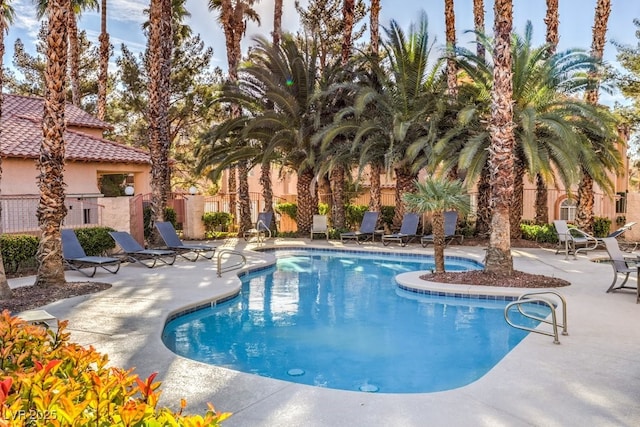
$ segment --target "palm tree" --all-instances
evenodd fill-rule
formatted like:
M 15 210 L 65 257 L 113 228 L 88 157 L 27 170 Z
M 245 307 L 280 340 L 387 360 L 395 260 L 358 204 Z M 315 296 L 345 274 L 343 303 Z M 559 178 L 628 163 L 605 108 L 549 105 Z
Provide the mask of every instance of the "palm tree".
M 416 192 L 404 194 L 402 199 L 405 204 L 407 209 L 418 213 L 433 212 L 434 255 L 435 261 L 435 273 L 445 273 L 444 250 L 445 244 L 444 211 L 454 210 L 464 215 L 468 214 L 470 210 L 470 199 L 462 182 L 458 180 L 450 180 L 442 177 L 430 176 L 423 182 L 415 182 Z
M 396 174 L 396 200 L 401 200 L 402 194 L 413 191 L 418 171 L 414 166 L 424 157 L 428 157 L 428 153 L 421 152 L 412 154 L 407 151 L 412 144 L 423 142 L 425 148 L 436 139 L 437 133 L 433 131 L 440 124 L 443 94 L 446 87 L 442 77 L 440 60 L 431 65 L 429 60 L 432 47 L 427 29 L 427 17 L 423 13 L 417 25 L 411 25 L 409 33 L 405 34 L 396 21 L 391 21 L 390 27 L 384 30 L 388 38 L 382 43 L 385 53 L 385 63 L 379 64 L 376 58 L 370 63 L 374 78 L 379 84 L 365 85 L 359 90 L 353 107 L 347 107 L 341 115 L 347 119 L 335 123 L 336 127 L 326 134 L 324 138 L 331 138 L 336 134 L 354 133 L 353 146 L 359 149 L 361 164 L 383 163 Z M 393 224 L 399 228 L 404 214 L 404 206 L 400 203 L 395 210 Z
M 99 49 L 100 61 L 98 81 L 97 114 L 98 119 L 105 120 L 106 114 L 106 102 L 108 78 L 108 65 L 110 54 L 110 49 L 109 34 L 107 31 L 107 0 L 101 0 L 101 5 L 100 9 L 101 13 L 101 32 L 99 38 Z
M 582 229 L 588 232 L 592 232 L 594 217 L 593 213 L 594 199 L 593 185 L 594 181 L 588 170 L 583 167 L 582 174 L 582 179 L 579 185 L 576 212 L 576 224 Z M 611 7 L 611 0 L 598 0 L 596 5 L 592 41 L 591 54 L 595 60 L 601 61 L 603 57 L 606 33 Z M 586 101 L 595 106 L 598 102 L 599 76 L 594 75 L 596 84 L 586 92 Z
M 483 43 L 478 40 L 479 35 L 485 33 L 484 14 L 484 0 L 473 0 L 474 29 L 475 29 L 477 44 L 476 42 L 477 49 L 477 53 L 478 57 L 484 59 L 485 53 L 485 48 Z
M 247 20 L 251 20 L 260 24 L 260 17 L 252 7 L 256 0 L 209 0 L 209 10 L 219 10 L 219 19 L 225 35 L 229 80 L 234 84 L 238 79 L 237 71 L 241 56 L 241 40 L 245 33 Z M 251 220 L 250 203 L 248 191 L 248 165 L 244 162 L 239 162 L 238 166 L 240 213 L 240 233 L 252 227 Z M 235 213 L 236 205 L 235 193 L 236 187 L 236 169 L 232 166 L 229 171 L 228 187 L 231 195 L 230 204 L 231 213 Z M 242 113 L 239 106 L 232 103 L 230 107 L 230 117 L 235 118 L 240 117 Z
M 381 193 L 381 182 L 380 177 L 384 170 L 384 161 L 373 161 L 369 163 L 370 171 L 369 179 L 370 185 L 370 195 L 369 210 L 377 212 L 381 212 L 382 208 Z M 370 7 L 370 50 L 373 61 L 377 63 L 379 59 L 379 26 L 380 0 L 372 0 Z M 377 155 L 377 159 L 384 158 Z
M 68 14 L 69 59 L 69 69 L 71 86 L 72 102 L 75 106 L 80 106 L 79 60 L 80 52 L 78 34 L 77 19 L 84 10 L 98 10 L 98 0 L 71 0 L 70 6 L 72 13 Z M 38 0 L 37 5 L 37 15 L 40 20 L 45 15 L 48 7 L 48 0 Z
M 445 18 L 446 50 L 447 62 L 446 69 L 447 77 L 448 95 L 454 99 L 457 95 L 457 68 L 454 55 L 456 40 L 455 17 L 454 4 L 454 0 L 445 0 Z
M 67 34 L 70 6 L 70 0 L 50 0 L 47 5 L 47 12 L 49 29 L 47 39 L 47 66 L 45 76 L 46 94 L 44 102 L 43 137 L 38 164 L 40 172 L 38 179 L 40 197 L 37 213 L 41 234 L 37 253 L 38 267 L 35 285 L 45 286 L 63 284 L 65 280 L 60 229 L 67 211 L 64 201 L 65 197 L 63 174 L 65 150 L 64 138 L 65 124 L 65 89 L 67 62 Z
M 513 129 L 513 105 L 512 101 L 513 87 L 511 52 L 510 44 L 513 21 L 512 0 L 495 0 L 494 7 L 494 30 L 495 44 L 493 56 L 494 65 L 493 74 L 493 89 L 491 93 L 491 114 L 489 128 L 491 143 L 489 150 L 489 160 L 492 212 L 490 237 L 485 260 L 485 271 L 511 275 L 513 271 L 513 263 L 510 244 L 510 220 L 509 209 L 513 194 L 514 187 L 514 149 L 515 141 Z
M 558 25 L 559 27 L 558 0 L 547 0 L 547 12 L 544 21 L 546 25 L 546 41 L 549 46 L 548 52 L 550 56 L 555 53 L 559 40 Z M 547 224 L 549 220 L 548 209 L 548 190 L 543 176 L 539 172 L 536 176 L 535 223 L 540 225 Z
M 172 25 L 172 9 L 171 0 L 151 0 L 149 16 L 148 54 L 149 60 L 149 81 L 148 88 L 149 96 L 147 117 L 149 126 L 149 147 L 152 165 L 151 172 L 151 211 L 152 223 L 163 221 L 165 208 L 170 190 L 170 172 L 168 159 L 171 142 L 169 124 L 170 70 L 170 59 L 173 46 Z M 154 230 L 151 241 L 155 243 L 159 240 Z
M 0 119 L 2 115 L 2 100 L 3 70 L 3 60 L 5 48 L 4 43 L 4 37 L 8 30 L 10 24 L 12 23 L 15 16 L 15 11 L 7 0 L 0 0 Z M 11 295 L 11 290 L 8 284 L 1 251 L 0 252 L 0 299 L 8 299 Z M 2 175 L 2 158 L 0 155 L 0 182 Z M 2 208 L 0 204 L 0 220 L 2 217 Z M 2 141 L 1 134 L 0 135 L 0 142 Z

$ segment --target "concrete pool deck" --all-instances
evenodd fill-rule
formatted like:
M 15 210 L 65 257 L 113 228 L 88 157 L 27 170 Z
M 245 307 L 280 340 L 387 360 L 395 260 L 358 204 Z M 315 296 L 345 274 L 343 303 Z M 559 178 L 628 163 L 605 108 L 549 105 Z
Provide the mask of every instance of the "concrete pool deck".
M 223 426 L 495 426 L 640 426 L 640 308 L 632 291 L 605 293 L 612 280 L 612 268 L 609 264 L 592 262 L 588 259 L 606 257 L 606 252 L 599 251 L 566 260 L 549 249 L 512 249 L 515 268 L 527 272 L 556 276 L 570 281 L 572 285 L 558 290 L 567 299 L 569 336 L 560 336 L 561 345 L 555 345 L 548 335 L 530 334 L 485 376 L 467 386 L 452 390 L 425 394 L 388 394 L 341 391 L 290 383 L 238 372 L 189 360 L 171 353 L 161 341 L 161 333 L 166 319 L 173 314 L 202 302 L 235 293 L 239 286 L 238 271 L 226 272 L 218 279 L 214 261 L 198 260 L 195 264 L 181 259 L 174 265 L 148 269 L 139 265 L 125 264 L 117 274 L 99 273 L 91 280 L 112 283 L 112 288 L 103 292 L 55 302 L 43 308 L 60 319 L 68 319 L 71 340 L 108 354 L 112 364 L 135 370 L 143 378 L 156 371 L 162 384 L 161 404 L 177 408 L 181 397 L 187 398 L 187 412 L 202 413 L 210 401 L 217 410 L 234 413 Z M 262 247 L 305 246 L 433 254 L 432 247 L 425 249 L 414 243 L 405 248 L 392 245 L 384 247 L 379 242 L 360 245 L 304 239 L 273 239 Z M 451 246 L 444 253 L 483 261 L 484 247 Z M 273 263 L 273 254 L 244 250 L 249 265 L 253 267 Z M 245 249 L 245 241 L 232 239 L 221 243 L 221 248 Z M 33 284 L 33 277 L 10 279 L 10 287 Z M 85 277 L 76 272 L 67 272 L 68 281 L 86 281 Z

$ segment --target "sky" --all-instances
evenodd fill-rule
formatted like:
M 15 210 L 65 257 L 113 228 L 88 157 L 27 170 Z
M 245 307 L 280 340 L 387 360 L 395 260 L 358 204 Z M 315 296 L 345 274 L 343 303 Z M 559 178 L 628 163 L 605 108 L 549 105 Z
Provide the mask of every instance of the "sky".
M 149 8 L 149 0 L 107 0 L 108 28 L 111 42 L 114 46 L 114 55 L 111 59 L 112 66 L 120 53 L 120 45 L 124 43 L 135 52 L 144 50 L 146 41 L 140 26 L 147 19 L 143 9 Z M 429 32 L 436 40 L 436 45 L 444 46 L 444 0 L 381 0 L 380 24 L 386 27 L 393 18 L 406 30 L 411 23 L 416 21 L 421 11 L 425 11 L 429 19 Z M 560 50 L 575 48 L 590 50 L 596 0 L 560 0 L 559 15 Z M 635 35 L 636 28 L 633 23 L 634 18 L 640 19 L 640 0 L 612 0 L 612 9 L 609 21 L 604 59 L 615 66 L 616 49 L 612 42 L 636 46 L 639 42 Z M 200 34 L 206 45 L 214 48 L 214 65 L 226 69 L 226 53 L 223 33 L 217 21 L 217 14 L 208 11 L 208 0 L 187 0 L 187 8 L 192 15 L 188 22 L 195 34 Z M 12 0 L 16 13 L 16 18 L 5 39 L 6 51 L 4 61 L 5 66 L 11 66 L 15 38 L 21 38 L 30 53 L 35 53 L 34 41 L 41 25 L 35 15 L 34 0 Z M 545 31 L 544 17 L 546 10 L 546 0 L 514 0 L 514 29 L 522 33 L 527 21 L 531 21 L 534 29 L 534 44 L 544 43 Z M 472 0 L 454 0 L 458 38 L 458 44 L 473 49 L 472 38 L 466 31 L 473 29 Z M 243 48 L 250 46 L 252 37 L 259 34 L 268 35 L 272 29 L 274 0 L 259 0 L 256 9 L 261 17 L 261 27 L 249 23 Z M 86 11 L 80 18 L 78 26 L 87 32 L 89 40 L 96 44 L 100 30 L 100 14 L 96 11 Z M 293 0 L 285 0 L 282 24 L 284 31 L 295 32 L 299 26 Z M 485 0 L 485 24 L 487 33 L 491 34 L 493 29 L 493 1 Z M 611 105 L 616 101 L 624 102 L 620 95 L 601 94 L 601 102 Z M 300 0 L 303 5 L 307 0 Z

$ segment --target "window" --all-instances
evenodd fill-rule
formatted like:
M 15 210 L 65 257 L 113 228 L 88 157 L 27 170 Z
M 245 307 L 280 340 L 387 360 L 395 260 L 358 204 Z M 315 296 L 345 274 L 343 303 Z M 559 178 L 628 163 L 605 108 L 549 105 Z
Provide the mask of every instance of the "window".
M 560 219 L 565 220 L 570 222 L 575 220 L 577 202 L 572 199 L 566 199 L 561 202 L 560 207 Z

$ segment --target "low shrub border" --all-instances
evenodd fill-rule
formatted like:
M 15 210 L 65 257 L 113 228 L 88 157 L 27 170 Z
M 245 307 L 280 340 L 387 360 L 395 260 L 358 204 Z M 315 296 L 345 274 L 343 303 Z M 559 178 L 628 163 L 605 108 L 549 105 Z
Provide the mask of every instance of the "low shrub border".
M 56 331 L 29 324 L 16 317 L 11 317 L 6 309 L 0 316 L 0 410 L 0 426 L 160 426 L 217 426 L 231 414 L 216 412 L 211 403 L 205 415 L 183 415 L 187 402 L 181 398 L 180 410 L 176 412 L 158 405 L 160 382 L 154 382 L 156 372 L 145 379 L 141 379 L 130 370 L 114 367 L 107 367 L 108 356 L 99 353 L 91 347 L 87 349 L 77 344 L 69 342 L 69 334 L 65 332 L 68 321 L 60 321 Z

